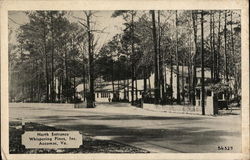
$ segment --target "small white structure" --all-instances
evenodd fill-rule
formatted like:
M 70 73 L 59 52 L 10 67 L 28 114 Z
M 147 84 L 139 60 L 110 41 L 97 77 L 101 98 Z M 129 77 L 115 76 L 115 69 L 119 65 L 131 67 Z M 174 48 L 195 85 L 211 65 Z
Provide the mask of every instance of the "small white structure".
M 208 115 L 213 115 L 218 114 L 218 109 L 221 108 L 228 108 L 228 103 L 226 98 L 226 94 L 228 91 L 229 86 L 228 86 L 224 84 L 218 84 L 214 85 L 209 85 L 211 86 L 206 85 L 205 88 L 205 95 L 204 93 L 205 99 L 204 101 L 205 105 L 205 114 Z M 196 105 L 197 107 L 201 107 L 201 96 L 202 98 L 201 86 L 197 86 L 199 87 L 196 87 Z M 218 89 L 219 88 L 221 89 Z
M 213 115 L 218 114 L 218 102 L 215 96 L 213 91 L 207 86 L 205 86 L 205 92 L 204 96 L 205 98 L 204 102 L 205 110 L 205 115 Z M 195 97 L 196 103 L 196 107 L 200 107 L 201 109 L 202 105 L 202 101 L 201 97 L 202 97 L 201 87 L 196 87 L 196 99 Z

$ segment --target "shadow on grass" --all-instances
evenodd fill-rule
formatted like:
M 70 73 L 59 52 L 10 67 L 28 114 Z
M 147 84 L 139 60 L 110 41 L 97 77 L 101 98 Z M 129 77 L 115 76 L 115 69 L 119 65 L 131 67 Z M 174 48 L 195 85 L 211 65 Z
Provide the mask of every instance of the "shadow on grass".
M 62 125 L 55 125 L 58 127 L 65 128 L 71 130 L 79 130 L 94 136 L 107 136 L 111 138 L 111 140 L 118 141 L 126 142 L 128 144 L 132 145 L 137 142 L 150 143 L 153 141 L 157 143 L 161 143 L 164 142 L 163 146 L 182 148 L 182 146 L 195 146 L 216 145 L 219 143 L 224 141 L 224 136 L 235 137 L 240 137 L 240 133 L 233 130 L 231 131 L 224 131 L 219 129 L 217 130 L 210 130 L 207 128 L 201 126 L 197 127 L 189 127 L 188 124 L 196 123 L 197 123 L 197 120 L 203 120 L 207 118 L 203 117 L 172 117 L 154 116 L 132 115 L 108 115 L 104 116 L 100 115 L 87 115 L 83 116 L 67 116 L 63 117 L 53 116 L 39 117 L 39 119 L 47 123 L 55 123 L 60 124 L 60 117 L 66 123 Z M 174 121 L 170 123 L 183 123 L 183 122 L 187 124 L 185 127 L 181 126 L 176 128 L 169 128 L 165 125 L 164 127 L 160 126 L 157 128 L 150 128 L 128 127 L 120 127 L 112 126 L 112 121 L 108 126 L 108 120 L 120 120 L 125 122 L 133 123 L 133 120 L 142 120 L 141 123 L 147 123 L 147 120 Z M 85 123 L 81 125 L 77 120 L 94 120 L 107 121 L 107 125 L 87 124 Z M 196 150 L 193 148 L 189 148 L 186 150 L 195 150 L 195 152 L 202 152 L 199 148 Z M 71 120 L 72 120 L 78 124 L 74 125 Z M 179 152 L 186 152 L 184 149 Z M 67 126 L 67 122 L 71 121 Z M 242 142 L 238 142 L 239 144 Z
M 197 145 L 202 146 L 202 145 L 217 144 L 223 140 L 223 136 L 239 136 L 240 134 L 236 132 L 229 132 L 218 130 L 206 130 L 206 128 L 200 127 L 181 127 L 177 129 L 146 129 L 138 128 L 134 127 L 134 128 L 115 127 L 104 125 L 89 125 L 83 124 L 85 125 L 80 125 L 58 126 L 61 127 L 65 127 L 71 130 L 81 130 L 86 132 L 91 133 L 96 136 L 111 136 L 112 140 L 117 141 L 123 141 L 127 143 L 132 145 L 133 143 L 140 142 L 150 143 L 152 141 L 159 142 L 163 141 L 171 147 L 170 143 L 174 143 L 177 145 L 194 145 L 198 147 Z M 181 151 L 184 152 L 186 151 Z
M 64 115 L 66 116 L 41 116 L 36 118 L 43 120 L 41 119 L 58 120 L 62 119 L 69 120 L 79 119 L 94 120 L 171 120 L 176 121 L 181 120 L 179 121 L 188 120 L 192 120 L 190 121 L 199 120 L 203 120 L 207 118 L 203 117 L 186 117 L 170 116 L 172 117 L 160 116 L 153 116 L 135 115 L 82 115 L 70 116 Z
M 89 137 L 85 136 L 83 136 L 83 144 L 78 148 L 71 148 L 51 149 L 42 148 L 40 149 L 27 149 L 22 145 L 21 140 L 21 135 L 23 134 L 24 130 L 26 131 L 65 131 L 67 130 L 61 128 L 55 127 L 46 126 L 41 124 L 33 123 L 26 123 L 24 129 L 18 128 L 21 124 L 21 122 L 10 122 L 9 147 L 9 152 L 12 154 L 23 154 L 21 153 L 30 154 L 47 153 L 51 154 L 60 153 L 149 153 L 149 151 L 132 146 L 110 140 L 101 140 L 93 139 Z

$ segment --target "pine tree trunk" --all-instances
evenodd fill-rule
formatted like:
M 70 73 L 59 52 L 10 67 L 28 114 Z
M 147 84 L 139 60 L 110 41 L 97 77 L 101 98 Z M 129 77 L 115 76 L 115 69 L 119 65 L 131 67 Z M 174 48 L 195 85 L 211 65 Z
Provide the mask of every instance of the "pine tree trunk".
M 155 11 L 153 10 L 151 11 L 152 17 L 152 22 L 153 28 L 152 30 L 153 34 L 154 50 L 155 53 L 154 58 L 154 64 L 155 66 L 154 71 L 155 69 L 154 85 L 155 104 L 158 104 L 159 102 L 160 91 L 159 82 L 159 73 L 158 58 L 157 42 L 156 28 L 155 21 Z
M 202 95 L 201 99 L 202 115 L 205 115 L 205 91 L 204 76 L 204 41 L 203 43 L 204 39 L 204 35 L 203 31 L 204 33 L 203 29 L 204 31 L 203 25 L 204 21 L 203 23 L 203 11 L 201 11 L 201 89 Z
M 114 70 L 113 59 L 112 61 L 112 69 L 111 67 L 112 71 L 111 70 L 112 74 L 112 78 L 111 76 L 112 85 L 112 89 L 113 99 L 114 99 L 115 92 L 114 85 Z
M 167 83 L 167 74 L 165 60 L 165 56 L 163 56 L 164 64 L 163 63 L 164 77 L 164 87 L 165 85 L 164 90 L 164 99 L 163 99 L 166 104 L 167 102 L 167 86 L 168 88 Z
M 224 22 L 224 41 L 225 39 L 224 43 L 224 47 L 225 61 L 225 78 L 226 82 L 229 82 L 228 67 L 228 61 L 227 46 L 227 9 L 225 12 L 224 19 L 225 17 Z M 229 95 L 230 97 L 228 90 L 226 93 L 226 98 L 227 104 L 229 100 Z M 228 105 L 227 105 L 226 109 L 228 109 Z
M 176 27 L 176 66 L 177 74 L 176 72 L 177 76 L 177 104 L 180 104 L 181 103 L 180 98 L 180 86 L 179 71 L 179 62 L 178 47 L 178 14 L 176 9 L 176 15 L 175 19 L 176 17 L 175 21 L 176 25 L 175 23 Z
M 234 44 L 233 29 L 233 25 L 232 27 L 233 21 L 233 11 L 231 11 L 231 16 L 230 14 L 231 20 L 230 26 L 231 28 L 231 51 L 233 57 L 234 55 Z M 238 92 L 238 88 L 237 73 L 237 64 L 236 63 L 238 62 L 234 61 L 235 66 L 236 64 L 235 68 L 234 77 L 235 81 L 234 79 L 235 83 L 234 92 L 235 98 L 237 96 Z
M 134 105 L 134 79 L 136 79 L 134 78 L 134 65 L 132 64 L 131 78 L 132 78 L 132 82 L 131 82 L 132 83 L 132 86 L 131 85 L 132 89 L 131 89 L 131 104 Z M 133 62 L 132 62 L 133 63 Z
M 67 46 L 65 46 L 65 56 L 64 60 L 65 68 L 65 88 L 66 102 L 67 104 L 69 102 L 69 98 L 68 94 L 69 90 L 69 79 L 68 74 L 69 76 L 68 71 L 68 59 L 67 50 Z
M 164 102 L 165 104 L 166 100 L 165 92 L 164 77 L 164 73 L 163 62 L 164 64 L 163 52 L 161 52 L 161 32 L 160 17 L 160 12 L 158 9 L 158 47 L 159 63 L 159 76 L 160 76 L 159 80 L 161 91 L 161 98 L 162 102 Z
M 212 41 L 213 47 L 213 69 L 214 73 L 213 77 L 212 82 L 215 82 L 218 65 L 217 67 L 217 55 L 215 47 L 215 27 L 214 12 L 212 15 L 212 31 L 213 37 Z
M 144 89 L 144 94 L 146 94 L 147 90 L 147 82 L 146 71 L 146 67 L 144 67 L 143 74 L 144 87 L 143 91 Z
M 227 11 L 225 11 L 225 15 L 224 28 L 224 41 L 225 39 L 224 43 L 224 47 L 225 61 L 225 77 L 227 83 L 229 81 L 228 72 L 228 62 L 227 47 Z
M 127 99 L 129 100 L 130 89 L 129 85 L 130 87 L 129 82 L 129 78 L 130 80 L 129 75 L 128 69 L 126 71 L 127 85 Z M 127 56 L 127 68 L 130 68 L 129 67 L 129 59 L 128 61 L 129 57 L 128 59 L 128 53 Z M 126 49 L 127 49 L 127 48 L 126 47 Z
M 181 78 L 182 82 L 182 103 L 183 101 L 185 105 L 185 99 L 184 86 L 184 63 L 182 60 L 182 72 L 181 70 L 182 74 L 181 72 L 182 76 L 182 80 Z
M 93 69 L 94 69 L 93 66 L 93 57 L 92 38 L 93 35 L 91 33 L 90 21 L 91 11 L 89 11 L 89 12 L 86 16 L 87 22 L 88 38 L 88 46 L 89 62 L 89 91 L 87 107 L 89 108 L 93 108 L 94 106 L 94 101 L 95 97 L 94 92 L 94 84 Z
M 211 10 L 209 15 L 210 17 L 210 23 L 209 21 L 210 25 L 210 29 L 209 27 L 210 31 L 210 37 L 209 35 L 210 39 L 210 53 L 212 56 L 212 62 L 210 68 L 211 66 L 211 78 L 213 81 L 214 69 L 214 61 L 213 46 L 213 42 L 212 27 L 212 12 Z
M 51 13 L 50 17 L 51 15 L 50 19 L 51 17 L 51 41 L 52 45 L 51 56 L 51 102 L 55 102 L 55 95 L 54 80 L 54 25 L 52 12 L 49 13 Z
M 47 52 L 46 37 L 46 29 L 45 14 L 43 18 L 44 22 L 43 31 L 44 31 L 43 36 L 44 49 L 45 61 L 45 69 L 46 85 L 46 101 L 48 104 L 49 100 L 49 82 L 48 67 L 48 59 Z
M 57 87 L 58 91 L 57 98 L 60 103 L 61 101 L 61 81 L 62 77 L 60 75 L 58 78 L 58 86 Z
M 118 78 L 117 82 L 118 80 L 117 85 L 117 90 L 118 96 L 117 94 L 118 98 L 117 96 L 118 100 L 120 98 L 119 93 L 120 95 L 120 81 L 118 76 Z
M 31 81 L 30 84 L 30 101 L 33 102 L 34 100 L 34 92 L 33 94 L 34 84 L 33 83 L 35 82 Z M 34 63 L 32 60 L 32 71 L 34 71 Z
M 127 80 L 127 98 L 129 101 L 130 93 L 130 88 L 129 85 L 130 87 L 129 82 L 129 77 Z
M 194 14 L 197 14 L 193 12 L 195 11 L 192 11 L 192 15 L 193 27 L 194 36 L 195 52 L 193 58 L 193 75 L 192 90 L 192 103 L 195 107 L 196 103 L 195 101 L 196 93 L 196 87 L 197 83 L 196 72 L 196 55 L 198 54 L 197 41 L 197 15 Z
M 118 95 L 117 96 L 119 97 L 117 97 L 119 101 L 120 97 L 120 74 L 118 71 L 117 76 L 118 80 L 117 81 L 117 91 Z M 118 70 L 120 70 L 120 66 L 118 62 Z M 118 58 L 119 60 L 119 57 Z
M 192 100 L 191 89 L 191 83 L 192 75 L 191 77 L 192 73 L 192 58 L 191 60 L 192 49 L 191 44 L 192 46 L 191 39 L 191 32 L 189 35 L 189 44 L 190 48 L 189 46 L 188 62 L 188 95 L 189 103 L 190 105 Z
M 82 75 L 83 83 L 83 96 L 82 94 L 84 103 L 85 101 L 86 92 L 84 91 L 86 91 L 85 86 L 85 82 L 86 84 L 85 80 L 85 76 L 86 76 L 85 72 L 85 68 L 84 59 L 83 61 L 83 65 L 82 63 L 83 71 Z
M 134 105 L 134 86 L 135 74 L 134 76 L 135 68 L 134 59 L 132 58 L 131 60 L 132 64 L 132 68 L 131 68 L 132 70 L 131 72 L 132 84 L 131 99 L 131 101 L 132 99 L 131 104 Z M 132 28 L 131 26 L 132 38 L 131 44 L 132 52 L 132 57 L 133 57 L 135 56 L 134 51 L 134 38 L 133 40 L 134 36 L 134 16 L 132 12 L 131 14 L 131 22 Z
M 136 102 L 138 99 L 138 94 L 137 81 L 137 77 L 135 75 L 135 88 L 136 92 L 135 90 L 136 94 Z
M 125 77 L 123 81 L 124 89 L 124 98 L 122 99 L 126 100 L 127 96 L 126 95 L 126 80 Z
M 76 80 L 75 75 L 73 79 L 74 85 L 74 103 L 76 103 Z
M 148 78 L 149 89 L 149 93 L 150 99 L 152 97 L 151 90 L 151 86 L 150 75 Z
M 171 53 L 170 60 L 170 68 L 171 66 L 170 71 L 171 69 L 170 74 L 170 92 L 171 90 L 170 97 L 170 103 L 173 104 L 173 57 Z
M 191 60 L 189 56 L 188 69 L 188 95 L 189 105 L 191 102 L 191 97 L 192 99 L 191 94 L 191 74 L 192 76 L 191 69 Z M 190 57 L 190 54 L 189 55 Z
M 221 41 L 220 37 L 221 39 L 220 34 L 220 28 L 221 22 L 220 24 L 221 17 L 221 13 L 219 10 L 219 17 L 218 24 L 219 22 L 218 31 L 218 41 L 217 56 L 216 60 L 217 62 L 217 69 L 216 82 L 218 83 L 220 80 L 220 47 Z

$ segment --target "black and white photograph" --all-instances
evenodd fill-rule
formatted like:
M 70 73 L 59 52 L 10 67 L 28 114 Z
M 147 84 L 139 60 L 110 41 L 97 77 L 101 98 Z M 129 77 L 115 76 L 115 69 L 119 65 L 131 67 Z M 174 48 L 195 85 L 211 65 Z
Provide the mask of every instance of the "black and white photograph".
M 100 154 L 134 154 L 147 155 L 159 153 L 243 153 L 242 126 L 242 107 L 248 107 L 243 105 L 242 99 L 244 87 L 250 87 L 243 82 L 242 61 L 242 9 L 167 9 L 131 10 L 122 8 L 110 10 L 9 10 L 7 14 L 8 28 L 8 66 L 8 129 L 8 151 L 10 155 L 36 154 Z

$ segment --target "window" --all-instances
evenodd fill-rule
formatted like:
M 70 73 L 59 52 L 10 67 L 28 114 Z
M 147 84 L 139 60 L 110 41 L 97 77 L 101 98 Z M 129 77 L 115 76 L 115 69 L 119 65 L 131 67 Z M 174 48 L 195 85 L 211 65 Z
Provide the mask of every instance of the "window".
M 219 100 L 223 99 L 223 93 L 219 93 L 218 95 L 218 99 L 221 99 Z
M 201 82 L 199 77 L 198 79 L 197 77 L 197 84 L 199 84 Z
M 108 98 L 110 94 L 109 92 L 101 92 L 101 98 Z
M 99 93 L 97 93 L 97 98 L 99 98 Z
M 207 96 L 211 96 L 212 94 L 211 90 L 207 90 Z
M 196 90 L 196 98 L 199 99 L 200 99 L 200 90 Z

